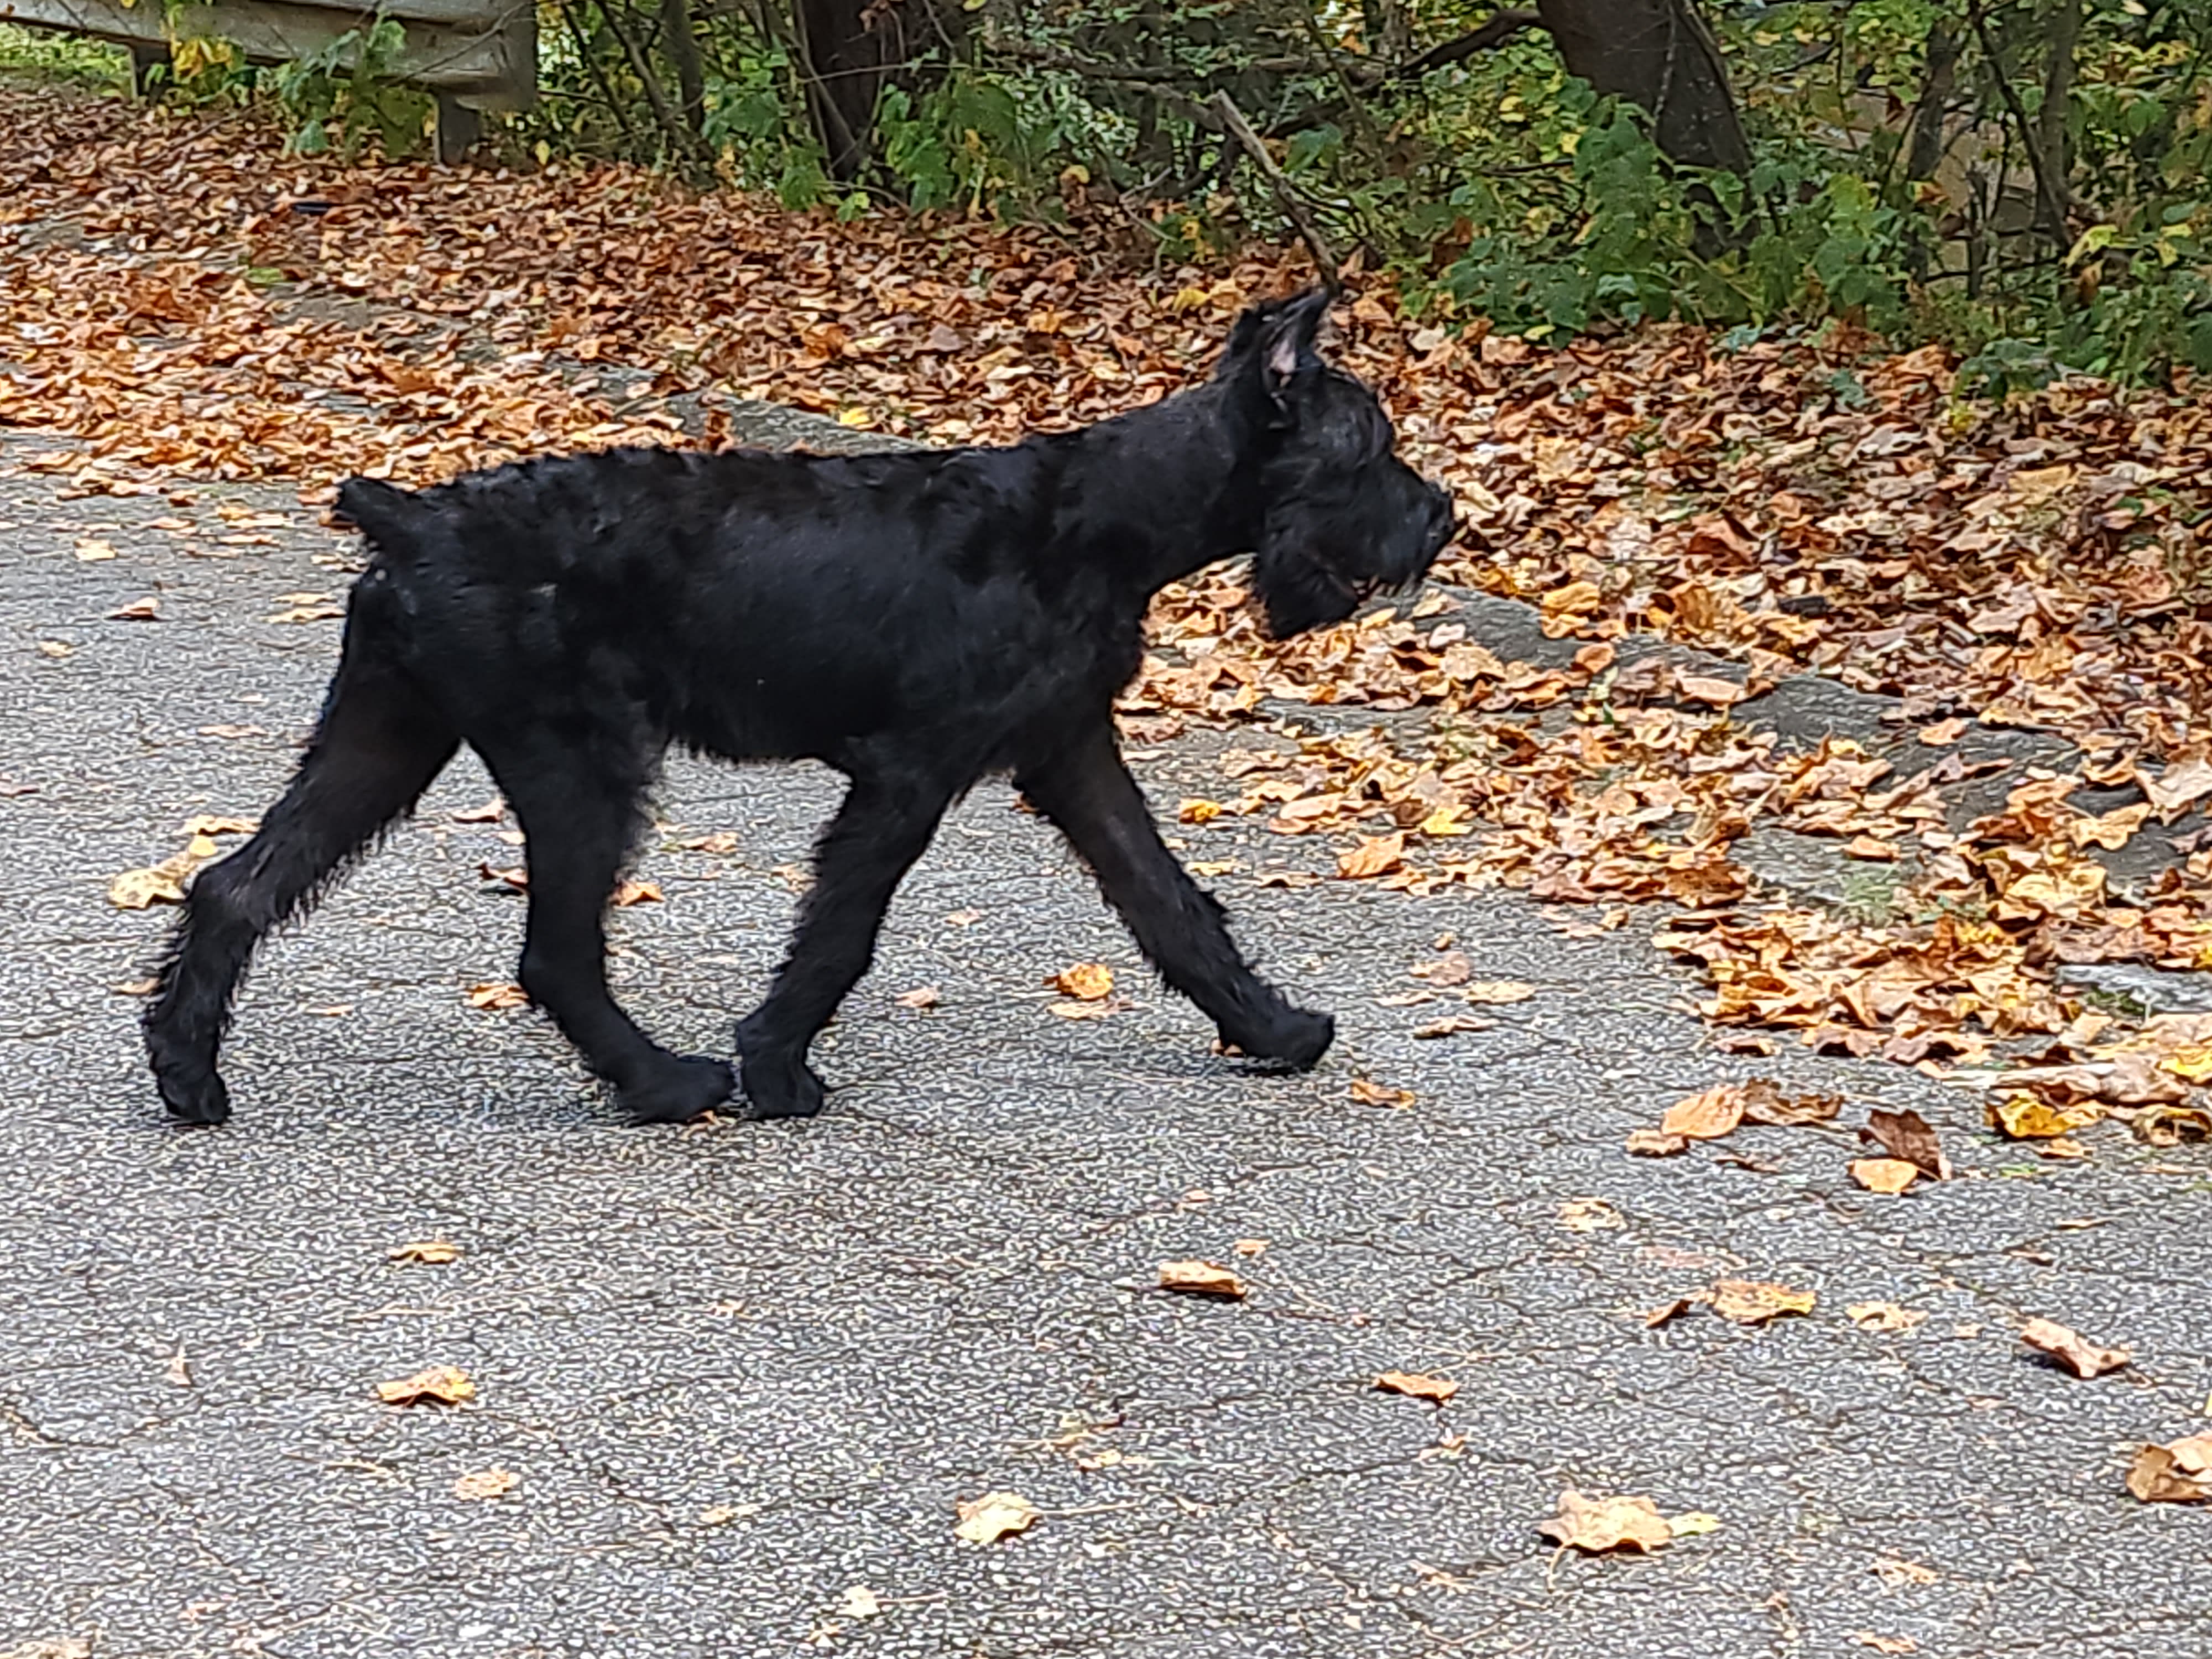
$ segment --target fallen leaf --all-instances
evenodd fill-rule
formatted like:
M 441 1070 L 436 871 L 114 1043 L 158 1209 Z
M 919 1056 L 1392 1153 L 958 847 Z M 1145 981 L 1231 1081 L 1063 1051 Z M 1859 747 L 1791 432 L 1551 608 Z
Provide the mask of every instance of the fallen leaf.
M 2079 1378 L 2088 1379 L 2126 1366 L 2131 1363 L 2132 1352 L 2124 1348 L 2105 1348 L 2091 1343 L 2069 1328 L 2045 1319 L 2033 1318 L 2023 1327 L 2021 1334 L 2027 1345 L 2064 1362 Z
M 1048 981 L 1064 995 L 1082 1001 L 1097 1001 L 1112 994 L 1115 982 L 1111 969 L 1103 964 L 1094 963 L 1079 963 L 1060 971 Z
M 1863 1630 L 1853 1632 L 1850 1640 L 1855 1644 L 1884 1655 L 1895 1656 L 1912 1655 L 1919 1651 L 1916 1639 L 1907 1637 L 1889 1637 Z
M 1041 1517 L 1041 1511 L 1019 1495 L 1006 1492 L 991 1492 L 976 1498 L 956 1503 L 957 1523 L 953 1531 L 962 1540 L 980 1545 L 991 1543 L 1006 1536 L 1024 1531 Z
M 446 1404 L 459 1404 L 476 1398 L 476 1386 L 465 1372 L 454 1367 L 442 1365 L 428 1368 L 407 1377 L 378 1383 L 376 1391 L 380 1398 L 388 1404 L 404 1406 L 429 1401 Z
M 451 821 L 459 823 L 495 823 L 501 822 L 506 813 L 506 804 L 502 796 L 495 795 L 477 807 L 455 811 L 450 814 Z
M 2212 1484 L 2194 1477 L 2182 1468 L 2179 1456 L 2172 1445 L 2143 1445 L 2127 1470 L 2126 1484 L 2130 1493 L 2142 1502 L 2198 1503 L 2212 1499 Z
M 1745 699 L 1747 695 L 1746 687 L 1718 677 L 1683 673 L 1676 677 L 1676 687 L 1680 696 L 1723 708 Z
M 1963 717 L 1952 717 L 1920 729 L 1917 734 L 1919 743 L 1932 747 L 1944 747 L 1956 743 L 1964 733 L 1968 723 Z
M 611 901 L 614 908 L 628 908 L 646 903 L 664 902 L 662 890 L 657 883 L 625 878 L 618 886 Z
M 1798 1291 L 1775 1282 L 1729 1279 L 1717 1281 L 1711 1294 L 1711 1304 L 1715 1312 L 1732 1322 L 1750 1326 L 1761 1326 L 1781 1316 L 1810 1314 L 1817 1302 L 1815 1291 Z
M 1363 1077 L 1354 1077 L 1350 1081 L 1347 1092 L 1352 1099 L 1360 1103 L 1394 1108 L 1409 1107 L 1414 1103 L 1416 1097 L 1413 1091 L 1377 1084 Z
M 158 598 L 146 597 L 130 603 L 107 614 L 107 619 L 127 621 L 153 621 L 161 619 Z
M 387 1253 L 387 1259 L 411 1265 L 441 1265 L 457 1261 L 462 1253 L 456 1244 L 442 1238 L 402 1243 Z
M 1895 861 L 1900 855 L 1899 848 L 1894 844 L 1868 835 L 1861 834 L 1852 837 L 1843 848 L 1844 856 L 1856 860 L 1882 862 Z
M 1505 1006 L 1526 1001 L 1537 994 L 1537 987 L 1524 982 L 1509 980 L 1474 981 L 1466 984 L 1461 993 L 1463 999 L 1470 1004 L 1483 1006 Z
M 1236 1240 L 1231 1246 L 1232 1253 L 1245 1258 L 1254 1258 L 1264 1253 L 1267 1247 L 1268 1240 L 1248 1237 Z
M 492 866 L 487 861 L 479 861 L 477 872 L 482 879 L 500 884 L 515 891 L 527 891 L 530 878 L 526 866 L 503 867 Z
M 343 617 L 344 611 L 341 606 L 326 603 L 295 605 L 268 616 L 264 620 L 269 623 L 293 625 Z
M 1472 978 L 1473 966 L 1471 959 L 1462 951 L 1452 950 L 1432 960 L 1417 963 L 1410 971 L 1411 976 L 1426 981 L 1433 986 L 1451 987 L 1465 984 Z
M 1923 1311 L 1905 1308 L 1893 1303 L 1881 1301 L 1869 1301 L 1848 1304 L 1846 1314 L 1861 1329 L 1883 1333 L 1893 1333 L 1912 1329 L 1924 1322 L 1929 1316 Z
M 1696 1139 L 1718 1139 L 1732 1133 L 1742 1121 L 1745 1109 L 1745 1089 L 1741 1084 L 1723 1084 L 1680 1101 L 1668 1109 L 1659 1126 L 1659 1133 Z
M 1653 1158 L 1672 1157 L 1686 1152 L 1691 1143 L 1688 1137 L 1656 1128 L 1646 1127 L 1632 1130 L 1626 1139 L 1626 1150 L 1633 1156 Z
M 268 735 L 266 729 L 255 725 L 235 723 L 219 723 L 196 727 L 196 734 L 230 740 Z
M 1158 1286 L 1163 1289 L 1176 1292 L 1241 1300 L 1247 1293 L 1247 1285 L 1232 1270 L 1198 1259 L 1163 1263 L 1158 1270 Z
M 1668 1524 L 1672 1535 L 1677 1538 L 1710 1534 L 1722 1528 L 1723 1523 L 1717 1516 L 1704 1511 L 1688 1511 L 1668 1518 Z
M 1564 1549 L 1572 1547 L 1592 1554 L 1628 1547 L 1648 1553 L 1667 1545 L 1674 1537 L 1670 1524 L 1650 1498 L 1635 1495 L 1593 1498 L 1571 1487 L 1560 1494 L 1558 1516 L 1540 1523 L 1537 1530 Z
M 1356 848 L 1339 858 L 1336 872 L 1339 879 L 1364 879 L 1392 872 L 1401 866 L 1406 836 L 1402 833 L 1395 832 L 1380 836 L 1363 837 Z
M 2193 1436 L 2168 1443 L 2166 1449 L 2174 1455 L 2176 1466 L 2185 1473 L 2194 1475 L 2212 1473 L 2212 1431 Z
M 843 1616 L 857 1619 L 866 1619 L 878 1616 L 882 1610 L 880 1600 L 870 1588 L 862 1584 L 854 1584 L 848 1588 L 839 1603 L 837 1610 Z
M 1905 1191 L 1921 1174 L 1917 1165 L 1902 1159 L 1881 1158 L 1852 1160 L 1848 1166 L 1852 1179 L 1862 1188 L 1878 1194 L 1894 1194 Z
M 1373 1385 L 1376 1389 L 1431 1401 L 1441 1404 L 1451 1399 L 1459 1387 L 1454 1381 L 1431 1376 L 1393 1370 L 1378 1375 Z
M 42 654 L 57 660 L 69 657 L 74 653 L 75 647 L 64 641 L 49 640 L 39 641 L 37 648 Z
M 1913 1164 L 1922 1173 L 1937 1180 L 1948 1179 L 1951 1170 L 1940 1148 L 1936 1132 L 1916 1110 L 1895 1113 L 1877 1108 L 1870 1110 L 1868 1125 L 1859 1132 L 1862 1139 L 1881 1146 L 1892 1157 Z
M 1687 1297 L 1678 1297 L 1648 1310 L 1642 1317 L 1642 1322 L 1647 1328 L 1655 1328 L 1664 1325 L 1687 1311 L 1693 1304 L 1692 1299 Z
M 1410 1035 L 1417 1040 L 1431 1040 L 1445 1038 L 1457 1035 L 1495 1029 L 1497 1022 L 1493 1020 L 1451 1014 L 1414 1029 Z
M 111 543 L 103 538 L 89 537 L 81 537 L 76 540 L 75 547 L 76 558 L 82 562 L 102 562 L 114 559 L 118 556 L 116 550 Z
M 182 834 L 196 836 L 211 836 L 255 834 L 259 829 L 259 819 L 237 816 L 202 814 L 191 817 L 180 826 Z
M 194 1380 L 186 1355 L 181 1351 L 169 1358 L 164 1370 L 164 1380 L 172 1386 L 188 1388 L 194 1386 Z
M 2203 1109 L 2159 1103 L 2147 1108 L 2132 1120 L 2130 1128 L 2136 1138 L 2154 1147 L 2171 1147 L 2186 1141 L 2212 1140 L 2212 1115 Z
M 111 905 L 125 909 L 145 909 L 156 903 L 181 904 L 185 896 L 183 881 L 189 867 L 179 868 L 173 860 L 159 866 L 123 872 L 111 880 L 106 896 Z
M 1201 825 L 1211 822 L 1221 816 L 1224 810 L 1221 803 L 1204 799 L 1185 799 L 1179 803 L 1177 812 L 1178 822 Z
M 739 845 L 738 838 L 731 831 L 716 831 L 708 835 L 684 839 L 678 843 L 682 849 L 725 857 L 736 852 Z
M 1989 1124 L 2013 1139 L 2048 1139 L 2066 1136 L 2098 1121 L 2103 1115 L 2101 1108 L 2086 1104 L 2058 1109 L 2030 1094 L 2015 1094 L 1986 1105 L 1985 1113 Z
M 1744 1122 L 1769 1127 L 1801 1127 L 1832 1120 L 1838 1115 L 1844 1103 L 1842 1095 L 1808 1092 L 1785 1097 L 1777 1084 L 1768 1079 L 1753 1079 L 1742 1087 L 1742 1115 Z
M 452 1488 L 455 1496 L 465 1500 L 486 1500 L 499 1498 L 520 1485 L 520 1476 L 505 1468 L 494 1468 L 460 1475 L 454 1482 Z
M 489 982 L 471 987 L 466 993 L 466 1000 L 471 1007 L 487 1011 L 503 1011 L 528 1006 L 530 999 L 520 986 L 509 982 Z
M 898 994 L 894 1000 L 896 1006 L 913 1010 L 927 1011 L 939 1006 L 943 1000 L 941 992 L 936 985 L 924 985 Z
M 1560 1205 L 1558 1214 L 1559 1224 L 1566 1231 L 1586 1233 L 1622 1228 L 1625 1224 L 1624 1219 L 1613 1206 L 1601 1199 L 1584 1197 L 1567 1200 Z
M 1052 1016 L 1072 1021 L 1091 1021 L 1106 1018 L 1133 1006 L 1126 998 L 1112 997 L 1102 1001 L 1059 1000 L 1048 1005 L 1047 1011 Z

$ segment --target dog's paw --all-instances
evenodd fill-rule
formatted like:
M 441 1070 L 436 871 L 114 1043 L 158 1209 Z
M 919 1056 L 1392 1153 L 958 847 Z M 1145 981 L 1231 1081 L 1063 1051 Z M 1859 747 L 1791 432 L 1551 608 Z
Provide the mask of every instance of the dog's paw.
M 675 1058 L 666 1070 L 641 1085 L 619 1090 L 617 1094 L 622 1109 L 632 1124 L 687 1123 L 729 1100 L 737 1091 L 737 1079 L 731 1067 L 721 1060 L 702 1057 Z
M 780 1060 L 747 1056 L 741 1060 L 743 1087 L 748 1103 L 744 1116 L 757 1121 L 791 1117 L 810 1117 L 820 1114 L 826 1103 L 826 1092 L 820 1078 L 801 1060 Z
M 232 1111 L 227 1087 L 219 1075 L 212 1071 L 188 1071 L 180 1068 L 157 1072 L 157 1086 L 168 1115 L 181 1122 L 210 1127 L 226 1122 Z
M 1280 1062 L 1300 1071 L 1310 1069 L 1320 1060 L 1333 1042 L 1336 1025 L 1331 1015 L 1286 1007 L 1259 1030 L 1233 1034 L 1224 1031 L 1224 1038 L 1249 1057 Z

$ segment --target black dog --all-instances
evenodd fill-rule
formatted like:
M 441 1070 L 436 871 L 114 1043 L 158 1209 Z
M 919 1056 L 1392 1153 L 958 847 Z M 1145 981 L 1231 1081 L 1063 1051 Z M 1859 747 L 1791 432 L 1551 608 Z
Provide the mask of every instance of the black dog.
M 870 963 L 885 906 L 950 805 L 984 775 L 1004 771 L 1083 856 L 1151 963 L 1247 1054 L 1310 1066 L 1333 1040 L 1332 1019 L 1294 1007 L 1247 966 L 1213 902 L 1166 850 L 1117 748 L 1111 702 L 1139 665 L 1146 604 L 1161 586 L 1246 550 L 1268 628 L 1279 638 L 1346 617 L 1370 591 L 1417 582 L 1452 532 L 1449 500 L 1395 456 L 1393 428 L 1371 393 L 1313 349 L 1328 296 L 1318 291 L 1248 310 L 1209 384 L 1092 428 L 1003 447 L 840 457 L 633 450 L 514 464 L 416 493 L 366 478 L 343 486 L 338 508 L 365 532 L 373 556 L 351 595 L 342 656 L 313 744 L 258 835 L 193 884 L 145 1024 L 149 1057 L 169 1112 L 191 1122 L 221 1122 L 230 1110 L 216 1058 L 238 980 L 262 935 L 294 915 L 411 805 L 465 740 L 484 759 L 527 834 L 529 915 L 519 979 L 639 1121 L 686 1121 L 730 1098 L 740 1082 L 720 1060 L 679 1057 L 653 1043 L 611 1000 L 604 974 L 604 909 L 641 823 L 641 804 L 671 743 L 732 759 L 817 757 L 848 775 L 850 792 L 817 842 L 815 881 L 772 991 L 736 1033 L 750 1117 L 813 1115 L 824 1101 L 807 1048 Z

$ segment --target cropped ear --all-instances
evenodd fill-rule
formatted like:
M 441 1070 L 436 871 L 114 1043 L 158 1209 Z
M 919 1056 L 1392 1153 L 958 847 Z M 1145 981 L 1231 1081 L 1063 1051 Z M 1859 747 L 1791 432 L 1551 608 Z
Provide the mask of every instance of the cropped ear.
M 1290 298 L 1259 302 L 1239 316 L 1217 377 L 1250 376 L 1272 407 L 1277 421 L 1286 423 L 1291 416 L 1291 392 L 1299 375 L 1322 367 L 1314 343 L 1334 294 L 1325 287 L 1316 287 Z

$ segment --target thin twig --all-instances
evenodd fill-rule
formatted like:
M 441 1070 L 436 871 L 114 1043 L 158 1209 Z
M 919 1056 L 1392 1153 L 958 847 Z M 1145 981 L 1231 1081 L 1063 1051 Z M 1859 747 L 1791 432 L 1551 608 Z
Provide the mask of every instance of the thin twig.
M 1218 91 L 1210 101 L 1224 132 L 1243 148 L 1274 189 L 1279 203 L 1309 249 L 1325 282 L 1333 289 L 1341 286 L 1341 268 L 1304 202 L 1226 91 Z

